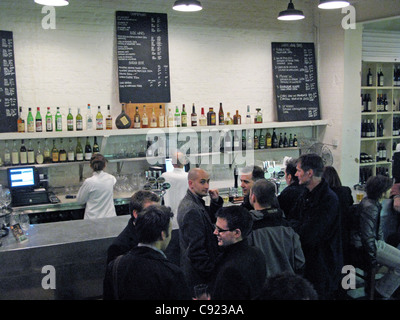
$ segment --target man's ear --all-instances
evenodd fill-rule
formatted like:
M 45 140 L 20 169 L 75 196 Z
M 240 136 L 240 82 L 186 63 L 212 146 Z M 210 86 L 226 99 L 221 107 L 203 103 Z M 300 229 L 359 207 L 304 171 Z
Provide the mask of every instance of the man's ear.
M 137 210 L 133 210 L 132 215 L 134 218 L 135 220 L 136 218 L 137 220 L 138 214 Z

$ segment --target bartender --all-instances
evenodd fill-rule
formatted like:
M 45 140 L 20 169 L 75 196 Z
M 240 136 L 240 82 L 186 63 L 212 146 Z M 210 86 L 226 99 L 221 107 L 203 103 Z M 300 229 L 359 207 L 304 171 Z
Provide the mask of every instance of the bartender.
M 103 155 L 97 153 L 91 157 L 90 166 L 93 171 L 92 177 L 86 179 L 80 189 L 77 195 L 77 203 L 86 204 L 84 219 L 89 219 L 111 217 L 117 216 L 116 214 L 113 197 L 113 188 L 116 182 L 116 178 L 108 173 L 104 172 L 108 161 Z

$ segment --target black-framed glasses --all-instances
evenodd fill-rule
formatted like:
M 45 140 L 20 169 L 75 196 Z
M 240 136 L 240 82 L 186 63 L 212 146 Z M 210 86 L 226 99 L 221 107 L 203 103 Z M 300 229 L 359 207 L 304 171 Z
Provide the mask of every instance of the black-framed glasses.
M 223 229 L 219 227 L 216 225 L 214 225 L 214 230 L 216 229 L 219 235 L 221 233 L 236 230 L 234 229 Z

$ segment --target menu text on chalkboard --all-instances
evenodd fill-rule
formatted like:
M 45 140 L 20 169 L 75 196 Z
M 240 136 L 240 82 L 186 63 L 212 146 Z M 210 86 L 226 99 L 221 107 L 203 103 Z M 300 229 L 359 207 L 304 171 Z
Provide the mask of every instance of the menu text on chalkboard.
M 278 118 L 278 121 L 320 120 L 320 114 L 316 64 L 315 59 L 315 51 L 313 43 L 290 43 L 272 42 L 272 59 L 274 86 Z
M 170 80 L 169 63 L 168 40 L 168 23 L 166 14 L 138 12 L 116 11 L 117 52 L 119 88 L 119 98 L 121 103 L 145 103 L 170 102 Z
M 9 31 L 0 31 L 0 132 L 17 132 L 18 105 L 17 98 L 16 77 L 14 55 L 13 34 Z

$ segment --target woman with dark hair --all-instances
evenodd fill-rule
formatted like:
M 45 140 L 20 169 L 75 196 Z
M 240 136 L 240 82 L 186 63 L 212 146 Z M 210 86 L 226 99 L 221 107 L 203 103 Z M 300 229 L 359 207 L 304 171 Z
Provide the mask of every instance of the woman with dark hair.
M 400 250 L 386 243 L 383 238 L 381 219 L 381 212 L 382 208 L 381 201 L 392 185 L 392 180 L 388 177 L 380 175 L 369 177 L 366 184 L 366 191 L 367 195 L 360 203 L 357 209 L 357 213 L 360 219 L 358 229 L 354 232 L 352 241 L 355 248 L 360 249 L 367 258 L 369 265 L 374 269 L 379 264 L 389 267 L 389 272 L 377 281 L 375 287 L 375 296 L 378 298 L 389 298 L 400 285 Z
M 110 217 L 116 216 L 113 197 L 113 188 L 116 182 L 116 178 L 108 173 L 104 172 L 104 170 L 108 161 L 102 154 L 94 154 L 90 161 L 90 166 L 93 171 L 92 177 L 86 179 L 83 183 L 77 195 L 77 202 L 79 203 L 86 204 L 84 219 L 88 219 Z

